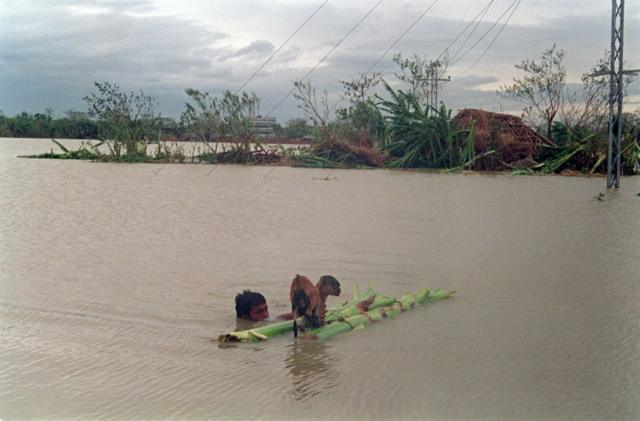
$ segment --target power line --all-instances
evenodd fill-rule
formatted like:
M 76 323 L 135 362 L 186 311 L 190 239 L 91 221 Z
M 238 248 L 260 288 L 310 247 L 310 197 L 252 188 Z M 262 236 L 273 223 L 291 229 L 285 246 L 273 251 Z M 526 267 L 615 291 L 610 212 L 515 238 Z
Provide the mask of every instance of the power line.
M 262 65 L 258 67 L 250 77 L 244 81 L 244 83 L 235 91 L 234 95 L 236 95 L 268 64 L 297 33 L 327 4 L 329 0 L 325 0 L 296 30 L 283 42 L 280 46 Z
M 466 18 L 474 3 L 474 0 L 471 0 L 461 20 L 463 23 Z
M 401 36 L 396 39 L 385 51 L 368 69 L 365 73 L 365 75 L 369 73 L 374 67 L 378 65 L 383 58 L 407 35 L 410 30 L 414 28 L 425 15 L 437 4 L 439 0 L 435 0 L 431 5 L 426 8 L 418 17 L 401 35 Z
M 308 73 L 300 80 L 305 81 L 342 43 L 377 9 L 384 0 L 379 0 L 345 35 Z M 279 108 L 286 99 L 293 93 L 296 88 L 294 84 L 294 86 L 269 112 L 266 116 L 267 117 L 271 116 L 272 113 Z
M 468 35 L 465 40 L 455 52 L 451 64 L 453 64 L 461 59 L 477 46 L 495 27 L 511 9 L 511 13 L 503 25 L 489 45 L 477 60 L 472 65 L 472 66 L 460 75 L 465 73 L 479 61 L 493 45 L 504 29 L 510 20 L 520 4 L 522 0 L 515 0 L 510 4 L 502 15 L 491 26 L 477 41 L 458 58 L 454 58 L 458 53 L 466 44 L 475 32 L 495 1 L 496 0 L 490 0 L 480 11 L 469 24 L 466 25 L 454 39 L 441 53 L 436 60 L 438 60 L 446 53 L 451 46 L 455 44 L 466 31 L 474 24 L 473 30 Z M 410 27 L 380 58 L 365 74 L 366 75 L 373 67 L 379 63 L 382 59 L 412 27 L 416 25 L 421 18 L 427 13 L 434 4 L 432 4 Z M 334 110 L 340 102 L 344 100 L 344 96 L 342 96 L 333 107 Z M 443 79 L 443 81 L 448 81 L 451 79 Z
M 480 22 L 478 20 L 482 20 L 495 0 L 490 0 L 480 11 L 458 34 L 453 41 L 449 43 L 436 59 L 437 60 L 443 57 L 451 46 L 454 45 L 467 30 L 478 21 L 474 28 L 468 36 L 466 40 L 456 52 L 456 53 L 465 45 L 476 30 Z M 379 58 L 363 75 L 366 76 L 386 55 L 390 50 L 394 48 L 419 21 L 434 7 L 438 0 L 437 0 L 429 6 L 403 33 Z M 343 94 L 333 106 L 332 111 L 346 98 Z M 472 0 L 465 13 L 465 18 L 468 13 L 474 0 Z M 447 82 L 450 79 L 446 79 Z
M 472 25 L 480 18 L 482 20 L 489 10 L 489 9 L 495 0 L 492 0 L 487 3 L 473 19 L 472 21 L 467 24 L 461 32 L 455 37 L 453 41 L 450 42 L 440 54 L 437 59 L 439 59 L 454 45 L 467 30 Z M 471 32 L 465 41 L 462 45 L 463 47 L 469 40 L 469 39 L 473 34 L 478 26 L 477 24 L 476 27 Z
M 483 52 L 474 62 L 471 66 L 470 66 L 463 72 L 457 75 L 456 77 L 459 77 L 465 74 L 475 66 L 484 56 L 494 44 L 505 28 L 518 8 L 522 1 L 523 0 L 518 0 L 510 14 L 496 35 L 491 42 Z
M 384 52 L 362 75 L 362 77 L 366 76 L 374 67 L 378 65 L 389 52 L 409 33 L 430 10 L 437 4 L 439 0 L 435 0 L 429 5 L 399 37 L 387 48 Z M 331 109 L 334 110 L 345 98 L 345 96 L 341 96 L 341 98 L 333 105 Z
M 495 0 L 490 0 L 487 4 L 475 17 L 442 52 L 439 58 L 448 51 L 448 50 L 467 30 L 470 26 L 475 25 L 471 31 L 467 36 L 462 44 L 458 48 L 452 57 L 452 62 L 460 51 L 467 43 L 476 31 L 483 19 L 486 15 L 490 9 Z
M 514 0 L 504 12 L 476 42 L 470 47 L 460 56 L 452 60 L 451 64 L 458 62 L 464 57 L 480 43 L 495 27 L 509 11 L 523 0 Z

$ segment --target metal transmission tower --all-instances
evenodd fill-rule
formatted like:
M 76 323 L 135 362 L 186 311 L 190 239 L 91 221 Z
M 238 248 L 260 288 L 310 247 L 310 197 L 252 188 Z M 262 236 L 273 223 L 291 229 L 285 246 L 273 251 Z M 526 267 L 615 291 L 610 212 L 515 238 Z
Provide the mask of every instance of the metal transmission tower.
M 610 72 L 609 127 L 608 166 L 607 188 L 620 188 L 621 164 L 622 124 L 623 94 L 623 68 L 624 12 L 624 0 L 612 0 L 611 52 Z
M 451 79 L 451 77 L 445 78 L 439 78 L 439 68 L 437 67 L 432 68 L 428 79 L 430 84 L 429 97 L 429 105 L 434 109 L 438 110 L 438 95 L 439 85 L 438 87 L 439 82 L 449 82 Z
M 640 70 L 623 71 L 624 29 L 624 0 L 612 0 L 611 44 L 610 69 L 595 73 L 590 76 L 609 76 L 610 80 L 609 111 L 608 167 L 607 188 L 620 188 L 621 166 L 622 138 L 622 119 L 623 105 L 624 75 L 637 74 Z

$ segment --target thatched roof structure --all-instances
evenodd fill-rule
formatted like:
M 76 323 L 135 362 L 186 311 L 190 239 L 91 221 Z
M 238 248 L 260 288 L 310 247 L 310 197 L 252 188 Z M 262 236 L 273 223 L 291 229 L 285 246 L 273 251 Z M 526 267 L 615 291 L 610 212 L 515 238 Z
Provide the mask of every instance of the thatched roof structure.
M 524 124 L 520 118 L 512 115 L 489 112 L 477 109 L 463 109 L 454 118 L 454 123 L 457 127 L 467 129 L 474 123 L 476 137 L 475 146 L 476 154 L 481 154 L 491 150 L 495 150 L 495 154 L 480 160 L 476 163 L 476 169 L 500 169 L 506 167 L 529 167 L 541 143 L 546 143 L 546 139 Z

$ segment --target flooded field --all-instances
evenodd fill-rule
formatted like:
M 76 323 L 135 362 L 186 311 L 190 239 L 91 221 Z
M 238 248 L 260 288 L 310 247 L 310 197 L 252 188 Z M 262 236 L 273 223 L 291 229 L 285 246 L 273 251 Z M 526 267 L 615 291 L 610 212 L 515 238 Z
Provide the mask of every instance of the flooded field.
M 607 193 L 603 202 L 592 198 L 604 189 L 605 179 L 473 174 L 438 174 L 382 170 L 316 170 L 295 168 L 189 165 L 106 164 L 75 161 L 18 159 L 17 155 L 49 151 L 50 140 L 0 140 L 0 418 L 54 418 L 409 419 L 639 419 L 640 406 L 640 177 L 622 179 L 621 191 Z M 353 282 L 375 282 L 377 290 L 395 296 L 427 286 L 458 291 L 454 299 L 425 306 L 387 321 L 322 342 L 294 342 L 292 337 L 222 349 L 210 339 L 237 327 L 232 300 L 243 287 L 261 291 L 268 298 L 272 315 L 287 311 L 289 281 L 298 272 L 316 279 L 327 272 L 340 279 L 347 299 Z

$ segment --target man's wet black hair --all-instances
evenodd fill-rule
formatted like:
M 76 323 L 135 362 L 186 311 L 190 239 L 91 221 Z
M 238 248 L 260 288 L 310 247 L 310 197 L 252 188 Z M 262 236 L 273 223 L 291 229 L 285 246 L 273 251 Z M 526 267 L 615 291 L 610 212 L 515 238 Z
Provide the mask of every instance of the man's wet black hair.
M 266 304 L 266 299 L 262 294 L 248 290 L 244 290 L 241 294 L 237 294 L 235 298 L 235 303 L 237 318 L 250 317 L 250 313 L 251 307 L 255 305 Z

